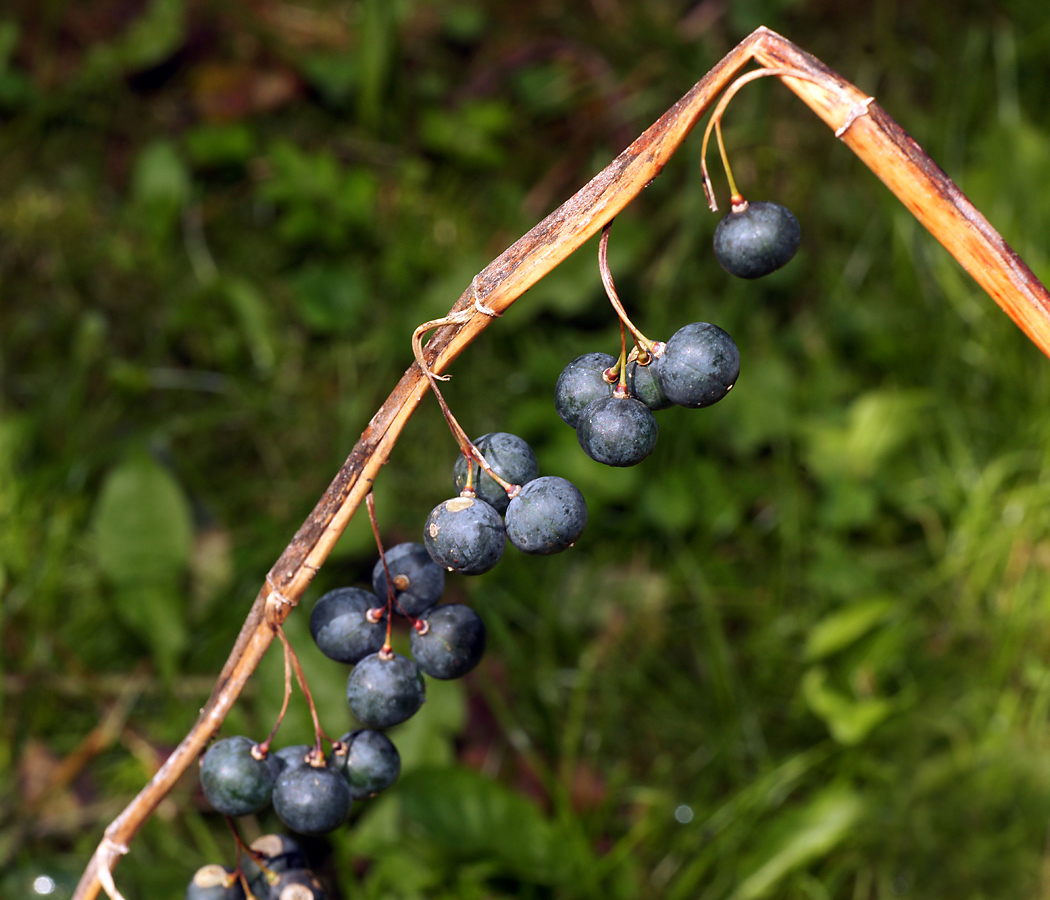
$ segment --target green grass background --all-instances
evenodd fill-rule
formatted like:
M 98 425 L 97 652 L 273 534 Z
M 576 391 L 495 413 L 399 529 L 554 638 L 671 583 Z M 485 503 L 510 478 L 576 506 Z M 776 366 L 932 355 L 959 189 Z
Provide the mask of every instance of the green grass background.
M 0 17 L 0 897 L 25 899 L 42 874 L 66 897 L 104 829 L 193 723 L 261 581 L 408 363 L 412 327 L 444 312 L 484 265 L 586 181 L 759 23 L 781 31 L 873 95 L 933 155 L 1044 281 L 1050 274 L 1050 25 L 1043 0 L 843 3 L 835 0 L 595 0 L 591 2 L 211 0 L 8 0 Z M 587 496 L 591 523 L 572 552 L 540 560 L 512 552 L 487 576 L 450 579 L 447 599 L 472 603 L 490 628 L 487 659 L 464 683 L 433 684 L 424 712 L 394 733 L 406 766 L 398 787 L 358 807 L 350 826 L 307 847 L 334 898 L 813 898 L 1041 898 L 1050 893 L 1050 364 L 855 158 L 788 92 L 770 79 L 746 88 L 730 105 L 724 131 L 742 191 L 791 206 L 803 226 L 803 249 L 786 269 L 760 282 L 738 283 L 714 263 L 696 134 L 613 228 L 609 258 L 628 310 L 653 338 L 700 319 L 727 328 L 742 351 L 741 380 L 725 402 L 706 411 L 664 411 L 656 453 L 636 469 L 608 470 L 585 458 L 551 406 L 555 377 L 573 356 L 618 345 L 591 243 L 531 291 L 455 364 L 446 395 L 468 432 L 514 431 L 533 443 L 543 473 L 571 477 Z M 233 861 L 232 842 L 189 776 L 172 792 L 119 866 L 117 880 L 128 899 L 179 897 L 199 864 Z M 385 539 L 417 540 L 427 511 L 450 494 L 455 447 L 432 401 L 414 418 L 375 489 Z M 350 728 L 342 668 L 313 649 L 305 624 L 312 600 L 331 587 L 366 583 L 376 554 L 364 519 L 354 521 L 289 625 L 331 734 Z M 274 650 L 231 715 L 225 733 L 266 734 L 280 705 L 282 665 Z M 309 720 L 297 696 L 280 741 L 304 740 Z M 270 812 L 241 824 L 249 838 L 278 826 Z

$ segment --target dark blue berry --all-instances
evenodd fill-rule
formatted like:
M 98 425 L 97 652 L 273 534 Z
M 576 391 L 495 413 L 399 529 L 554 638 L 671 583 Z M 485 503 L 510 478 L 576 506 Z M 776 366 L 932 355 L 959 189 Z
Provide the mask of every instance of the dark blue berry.
M 360 661 L 350 673 L 347 686 L 348 702 L 356 718 L 368 728 L 381 729 L 391 727 L 408 719 L 416 712 L 425 700 L 425 682 L 416 664 L 402 655 L 394 654 L 387 660 L 378 654 L 374 654 Z
M 581 534 L 587 522 L 587 507 L 581 492 L 568 480 L 555 476 L 543 476 L 522 487 L 520 494 L 509 503 L 506 515 L 507 536 L 516 547 L 526 553 L 545 555 L 559 552 L 569 547 Z
M 352 664 L 366 656 L 379 650 L 385 640 L 386 626 L 384 621 L 370 622 L 366 616 L 369 609 L 386 607 L 385 595 L 381 600 L 372 592 L 356 587 L 348 587 L 330 591 L 319 598 L 311 613 L 309 626 L 312 636 L 319 649 L 328 657 L 340 662 Z
M 641 366 L 635 361 L 627 363 L 626 382 L 629 393 L 652 410 L 657 411 L 668 408 L 674 405 L 664 394 L 655 378 L 650 365 Z
M 719 327 L 706 323 L 692 323 L 678 330 L 666 344 L 663 354 L 650 364 L 664 394 L 677 405 L 693 408 L 706 407 L 723 398 L 734 385 L 739 375 L 740 361 L 739 351 L 731 337 Z
M 510 484 L 524 484 L 538 476 L 538 465 L 534 452 L 526 441 L 511 433 L 497 432 L 484 435 L 474 441 L 489 465 L 498 475 Z M 506 491 L 474 462 L 473 484 L 476 496 L 491 505 L 500 515 L 504 512 L 509 502 Z M 454 466 L 454 486 L 457 492 L 462 492 L 466 486 L 468 465 L 466 457 L 460 454 Z
M 800 244 L 801 232 L 798 221 L 790 211 L 775 202 L 750 202 L 741 212 L 731 212 L 720 221 L 714 234 L 714 252 L 721 266 L 727 271 L 741 278 L 752 279 L 764 276 L 783 266 L 793 258 Z
M 592 352 L 580 356 L 573 360 L 564 368 L 557 381 L 555 389 L 555 406 L 559 416 L 569 425 L 575 428 L 580 414 L 589 403 L 599 398 L 612 395 L 613 385 L 603 379 L 604 372 L 616 363 L 616 358 L 606 353 Z
M 355 800 L 371 797 L 394 784 L 399 776 L 401 768 L 400 756 L 395 746 L 384 733 L 370 729 L 362 729 L 345 734 L 339 741 L 347 748 L 342 753 L 333 753 L 333 764 L 345 775 Z
M 424 538 L 426 549 L 435 562 L 449 570 L 469 575 L 481 574 L 493 568 L 502 556 L 506 541 L 506 531 L 500 515 L 487 503 L 476 498 L 456 497 L 440 504 L 432 510 L 425 523 Z
M 424 673 L 434 678 L 446 680 L 461 677 L 476 667 L 484 653 L 486 641 L 486 630 L 482 620 L 472 608 L 459 604 L 448 604 L 434 607 L 422 619 L 427 625 L 421 630 L 414 627 L 410 633 L 410 645 L 413 658 Z
M 577 434 L 580 445 L 586 454 L 595 460 L 610 466 L 623 467 L 635 465 L 647 457 L 654 449 L 657 438 L 658 426 L 651 410 L 641 401 L 631 397 L 609 397 L 592 402 L 583 412 L 577 424 Z
M 308 835 L 325 834 L 342 825 L 349 816 L 353 800 L 346 779 L 335 769 L 327 765 L 315 766 L 306 763 L 296 766 L 291 766 L 282 772 L 273 789 L 273 802 L 274 810 L 282 822 L 293 831 Z
M 240 816 L 259 811 L 269 803 L 278 767 L 266 759 L 256 759 L 252 754 L 252 748 L 257 745 L 249 737 L 237 736 L 221 740 L 212 745 L 204 756 L 200 768 L 200 782 L 205 795 L 216 811 L 231 816 Z
M 245 894 L 239 878 L 233 876 L 232 870 L 217 864 L 209 864 L 198 869 L 187 888 L 185 895 L 185 900 L 244 900 Z
M 406 542 L 397 545 L 384 553 L 395 590 L 395 599 L 404 615 L 415 617 L 434 605 L 440 600 L 445 587 L 445 570 L 433 561 L 422 543 Z M 375 593 L 385 607 L 387 600 L 387 579 L 381 558 L 373 567 L 372 580 Z

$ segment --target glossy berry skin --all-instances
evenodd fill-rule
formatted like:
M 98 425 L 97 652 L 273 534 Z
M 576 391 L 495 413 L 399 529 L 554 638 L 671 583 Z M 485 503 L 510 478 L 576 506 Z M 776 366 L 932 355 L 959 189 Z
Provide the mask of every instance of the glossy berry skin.
M 663 355 L 650 364 L 664 394 L 677 405 L 693 408 L 707 407 L 723 398 L 735 384 L 740 368 L 739 352 L 732 338 L 722 329 L 707 323 L 691 323 L 677 331 L 667 343 Z
M 562 420 L 572 427 L 576 427 L 577 421 L 584 408 L 591 402 L 602 397 L 610 396 L 614 386 L 603 379 L 603 372 L 616 363 L 616 358 L 606 353 L 592 352 L 580 356 L 573 360 L 564 368 L 557 381 L 555 388 L 555 408 Z
M 538 476 L 538 465 L 534 452 L 528 443 L 512 433 L 497 432 L 480 436 L 474 442 L 492 469 L 502 478 L 511 484 L 522 485 Z M 509 503 L 507 492 L 475 463 L 473 476 L 475 496 L 488 503 L 501 515 Z M 457 492 L 462 492 L 466 486 L 468 465 L 466 457 L 460 454 L 454 466 L 454 487 Z
M 328 895 L 320 881 L 313 872 L 305 869 L 296 869 L 282 873 L 275 884 L 270 889 L 269 900 L 328 900 Z
M 349 816 L 352 804 L 351 792 L 345 778 L 335 769 L 326 765 L 318 767 L 304 764 L 287 768 L 278 779 L 273 790 L 273 806 L 280 820 L 291 830 L 308 835 L 325 834 L 342 825 Z
M 730 273 L 745 279 L 759 278 L 772 272 L 789 262 L 798 250 L 801 234 L 799 223 L 790 211 L 775 202 L 750 202 L 742 212 L 729 212 L 717 225 L 714 237 L 714 252 L 721 266 Z
M 510 502 L 506 515 L 507 536 L 518 549 L 530 554 L 547 555 L 559 552 L 571 546 L 583 531 L 587 520 L 587 507 L 581 492 L 568 480 L 555 476 L 542 476 L 524 486 L 518 496 Z
M 393 785 L 399 776 L 401 768 L 400 754 L 394 744 L 381 732 L 369 729 L 361 729 L 344 735 L 339 740 L 348 747 L 344 753 L 333 754 L 333 765 L 344 774 L 350 786 L 354 800 L 371 797 Z
M 440 504 L 432 510 L 424 525 L 424 544 L 433 561 L 448 570 L 468 575 L 482 574 L 493 568 L 502 556 L 506 542 L 506 532 L 502 519 L 492 506 L 477 498 L 457 497 Z
M 416 664 L 405 656 L 394 653 L 389 660 L 381 658 L 379 654 L 374 654 L 359 662 L 350 673 L 347 688 L 348 702 L 356 718 L 368 728 L 383 729 L 394 726 L 410 718 L 419 708 L 425 700 L 425 682 Z
M 610 397 L 594 401 L 585 409 L 577 424 L 577 436 L 581 447 L 588 456 L 597 461 L 613 467 L 623 467 L 635 465 L 650 455 L 656 444 L 658 428 L 654 415 L 647 405 L 632 397 L 619 398 Z
M 385 552 L 387 567 L 394 582 L 396 604 L 405 615 L 415 617 L 436 604 L 442 596 L 445 585 L 445 570 L 433 561 L 422 543 L 406 542 L 397 545 Z M 373 588 L 380 604 L 385 606 L 387 599 L 387 579 L 381 558 L 375 564 L 372 575 Z
M 385 641 L 386 629 L 385 621 L 369 622 L 366 616 L 369 609 L 386 607 L 386 601 L 378 599 L 372 592 L 356 587 L 347 587 L 328 592 L 319 599 L 312 610 L 309 623 L 311 634 L 319 649 L 328 657 L 340 662 L 352 664 L 370 654 L 378 651 Z
M 205 795 L 216 811 L 231 816 L 240 816 L 259 811 L 269 803 L 278 768 L 269 759 L 257 760 L 250 754 L 255 742 L 243 735 L 220 740 L 211 746 L 203 758 L 200 769 L 200 782 Z
M 185 900 L 243 900 L 246 896 L 239 878 L 231 878 L 232 870 L 218 864 L 210 864 L 202 867 L 195 873 L 185 893 Z
M 644 403 L 650 410 L 657 411 L 668 408 L 674 405 L 664 394 L 653 374 L 651 364 L 642 367 L 635 361 L 627 363 L 626 382 L 630 395 Z
M 424 634 L 414 628 L 410 633 L 410 647 L 413 658 L 425 674 L 438 679 L 447 680 L 461 677 L 476 667 L 484 653 L 486 642 L 486 631 L 483 621 L 472 608 L 460 604 L 448 604 L 438 606 L 428 612 L 422 619 L 428 624 Z

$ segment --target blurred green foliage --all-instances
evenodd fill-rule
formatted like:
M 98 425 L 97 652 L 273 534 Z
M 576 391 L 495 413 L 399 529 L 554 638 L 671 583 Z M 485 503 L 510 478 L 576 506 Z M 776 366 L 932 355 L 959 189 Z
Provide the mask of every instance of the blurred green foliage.
M 985 898 L 1045 896 L 1050 783 L 1050 369 L 1042 356 L 854 157 L 772 79 L 742 91 L 725 116 L 725 135 L 742 190 L 792 207 L 803 226 L 803 248 L 794 263 L 760 283 L 733 282 L 713 261 L 696 141 L 691 141 L 612 229 L 610 260 L 626 305 L 647 334 L 665 338 L 687 321 L 712 320 L 734 335 L 744 360 L 738 388 L 717 408 L 663 412 L 657 452 L 638 468 L 615 472 L 588 461 L 551 407 L 554 379 L 573 356 L 618 345 L 590 244 L 527 294 L 456 363 L 446 395 L 468 431 L 514 430 L 534 445 L 543 472 L 573 478 L 590 503 L 590 525 L 574 551 L 548 560 L 508 556 L 487 576 L 450 579 L 449 598 L 473 603 L 489 625 L 490 653 L 465 683 L 433 685 L 422 713 L 393 734 L 406 762 L 401 784 L 359 808 L 352 825 L 307 847 L 336 898 Z M 1039 0 L 854 4 L 797 0 L 503 4 L 488 0 L 45 3 L 11 0 L 0 16 L 0 897 L 27 898 L 42 874 L 66 897 L 106 826 L 192 724 L 263 578 L 410 359 L 411 329 L 446 310 L 480 268 L 599 170 L 755 25 L 773 26 L 868 91 L 923 144 L 1045 281 L 1050 275 L 1050 28 Z M 126 897 L 179 897 L 197 865 L 233 859 L 232 843 L 189 775 L 159 809 L 117 871 Z M 386 540 L 414 540 L 427 511 L 449 493 L 455 448 L 434 405 L 416 415 L 375 489 Z M 350 728 L 342 668 L 320 657 L 309 640 L 305 614 L 324 589 L 368 580 L 375 552 L 366 520 L 356 518 L 289 625 L 330 734 Z M 231 714 L 225 733 L 266 734 L 280 705 L 283 667 L 273 652 Z M 310 719 L 296 697 L 280 741 L 306 740 Z M 244 825 L 248 837 L 276 825 L 268 813 Z

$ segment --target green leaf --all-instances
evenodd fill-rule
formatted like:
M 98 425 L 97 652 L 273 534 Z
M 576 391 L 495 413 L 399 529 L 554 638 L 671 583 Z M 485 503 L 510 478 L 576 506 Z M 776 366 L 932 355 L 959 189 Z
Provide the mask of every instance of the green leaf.
M 420 769 L 402 779 L 397 794 L 403 811 L 428 841 L 461 860 L 490 859 L 499 863 L 501 869 L 525 880 L 542 884 L 555 884 L 564 881 L 571 871 L 573 860 L 571 853 L 589 853 L 569 842 L 558 827 L 544 816 L 538 808 L 522 796 L 473 770 L 462 768 Z
M 894 710 L 891 701 L 881 698 L 852 699 L 828 686 L 826 669 L 818 666 L 807 671 L 803 677 L 802 684 L 803 695 L 811 711 L 824 721 L 834 739 L 840 744 L 851 746 L 862 742 L 874 728 Z
M 813 627 L 808 637 L 805 652 L 805 661 L 813 661 L 827 657 L 848 646 L 867 633 L 887 616 L 896 605 L 896 601 L 888 597 L 882 597 L 853 604 L 824 618 Z
M 874 474 L 889 457 L 922 430 L 924 423 L 922 412 L 929 403 L 926 393 L 919 391 L 879 390 L 860 395 L 849 407 L 847 422 L 844 426 L 820 425 L 811 431 L 806 463 L 825 481 L 841 477 L 866 478 Z
M 731 900 L 757 900 L 770 894 L 787 874 L 825 856 L 848 836 L 864 812 L 865 805 L 859 793 L 847 788 L 833 787 L 818 795 L 803 809 L 790 813 L 780 822 L 766 841 L 759 841 L 756 856 L 763 861 L 740 883 Z
M 93 526 L 96 555 L 99 566 L 108 578 L 123 589 L 168 586 L 185 569 L 191 550 L 193 528 L 189 504 L 181 488 L 169 471 L 146 454 L 132 457 L 112 471 L 103 484 L 94 513 Z
M 111 43 L 97 45 L 92 49 L 87 67 L 89 71 L 106 75 L 118 72 L 133 72 L 145 70 L 164 62 L 184 43 L 186 35 L 186 18 L 183 0 L 153 0 L 143 14 L 129 26 L 121 36 Z

